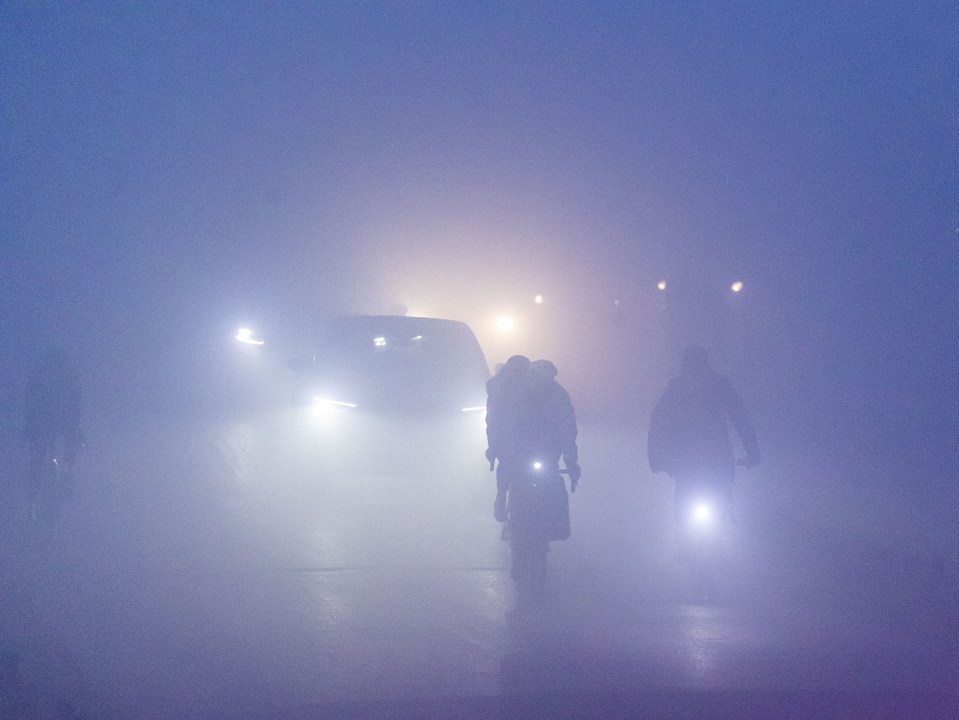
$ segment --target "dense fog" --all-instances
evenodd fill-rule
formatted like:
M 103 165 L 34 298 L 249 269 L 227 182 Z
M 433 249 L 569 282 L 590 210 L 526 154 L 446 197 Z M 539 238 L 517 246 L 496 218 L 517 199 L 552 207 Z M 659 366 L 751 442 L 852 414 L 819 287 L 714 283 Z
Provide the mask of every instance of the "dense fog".
M 0 12 L 0 444 L 3 460 L 0 616 L 4 711 L 30 717 L 205 717 L 312 704 L 569 692 L 578 697 L 648 688 L 955 688 L 959 445 L 959 173 L 955 161 L 959 8 L 948 3 L 805 7 L 337 3 L 266 6 L 245 2 L 146 8 L 12 3 Z M 583 483 L 570 502 L 574 536 L 551 551 L 552 602 L 531 611 L 515 598 L 493 506 L 482 419 L 376 420 L 347 436 L 296 404 L 292 359 L 316 355 L 329 320 L 347 314 L 424 316 L 465 322 L 476 336 L 491 374 L 514 353 L 553 360 L 578 412 Z M 645 442 L 652 407 L 691 343 L 705 344 L 715 367 L 740 392 L 757 429 L 764 462 L 737 475 L 738 561 L 724 611 L 684 604 L 670 554 L 670 480 L 649 472 Z M 25 506 L 24 400 L 30 368 L 50 346 L 62 347 L 82 382 L 85 447 L 76 464 L 74 495 L 56 526 L 37 534 Z M 237 342 L 240 327 L 251 329 L 263 345 Z

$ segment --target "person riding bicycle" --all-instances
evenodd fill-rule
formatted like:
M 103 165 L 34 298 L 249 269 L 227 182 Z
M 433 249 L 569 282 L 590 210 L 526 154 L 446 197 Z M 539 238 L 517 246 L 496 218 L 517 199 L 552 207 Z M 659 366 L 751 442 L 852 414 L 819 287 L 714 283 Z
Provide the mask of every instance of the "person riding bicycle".
M 648 435 L 648 458 L 652 472 L 665 472 L 676 481 L 676 513 L 680 512 L 687 495 L 695 483 L 707 482 L 725 500 L 727 507 L 731 503 L 736 461 L 728 427 L 729 422 L 734 427 L 745 452 L 744 464 L 751 466 L 760 462 L 760 452 L 755 432 L 743 402 L 728 380 L 718 374 L 710 367 L 707 350 L 703 346 L 695 345 L 686 349 L 682 357 L 680 374 L 672 379 L 653 410 Z
M 582 472 L 578 464 L 577 429 L 575 413 L 569 394 L 556 380 L 558 373 L 556 366 L 548 360 L 537 360 L 531 363 L 527 371 L 528 379 L 525 407 L 526 412 L 522 440 L 526 453 L 536 457 L 548 467 L 557 467 L 561 459 L 569 473 L 571 489 L 575 491 Z
M 51 346 L 42 356 L 29 375 L 25 400 L 25 418 L 23 434 L 29 450 L 30 463 L 28 477 L 29 488 L 32 499 L 36 495 L 46 462 L 53 452 L 56 442 L 62 438 L 63 442 L 65 466 L 69 471 L 82 443 L 81 418 L 81 386 L 77 375 L 63 349 L 58 346 Z
M 498 521 L 506 523 L 502 537 L 509 542 L 512 560 L 511 575 L 516 581 L 534 588 L 541 585 L 550 541 L 569 538 L 570 532 L 568 496 L 558 463 L 562 460 L 570 477 L 571 488 L 574 492 L 581 475 L 578 459 L 576 418 L 569 395 L 555 379 L 558 373 L 553 362 L 539 360 L 526 364 L 516 359 L 512 369 L 508 397 L 491 396 L 494 410 L 502 403 L 509 402 L 510 413 L 504 416 L 494 413 L 490 420 L 491 442 L 509 435 L 508 450 L 504 452 L 504 446 L 491 443 L 487 456 L 492 463 L 498 460 L 498 493 L 495 514 Z M 493 391 L 507 390 L 494 384 Z
M 506 501 L 511 475 L 520 470 L 520 464 L 534 455 L 557 466 L 562 457 L 570 474 L 571 486 L 574 491 L 581 475 L 576 444 L 577 430 L 575 414 L 568 392 L 554 379 L 559 374 L 554 364 L 546 360 L 531 361 L 524 356 L 514 354 L 487 384 L 487 414 L 486 418 L 488 446 L 486 456 L 492 470 L 497 469 L 497 492 L 494 504 L 494 517 L 499 522 L 506 521 Z

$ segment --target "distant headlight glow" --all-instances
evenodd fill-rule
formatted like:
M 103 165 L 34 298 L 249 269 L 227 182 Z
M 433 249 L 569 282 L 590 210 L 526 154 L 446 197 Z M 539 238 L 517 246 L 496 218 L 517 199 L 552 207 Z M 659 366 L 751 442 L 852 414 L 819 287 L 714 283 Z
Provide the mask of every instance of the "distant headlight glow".
M 263 345 L 264 343 L 263 339 L 253 332 L 253 330 L 249 328 L 240 328 L 234 336 L 236 340 L 244 344 L 257 345 Z
M 314 396 L 312 402 L 312 408 L 314 416 L 326 415 L 351 409 L 356 408 L 356 404 L 322 398 Z

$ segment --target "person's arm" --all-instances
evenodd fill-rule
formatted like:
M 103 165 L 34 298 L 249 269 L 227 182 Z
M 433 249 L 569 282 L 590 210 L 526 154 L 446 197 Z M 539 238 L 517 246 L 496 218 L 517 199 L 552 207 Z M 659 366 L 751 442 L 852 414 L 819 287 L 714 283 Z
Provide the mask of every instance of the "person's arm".
M 497 456 L 498 447 L 499 405 L 497 401 L 496 392 L 491 380 L 487 385 L 486 415 L 485 418 L 487 442 L 486 458 L 491 464 L 491 470 Z
M 669 472 L 667 447 L 668 443 L 668 434 L 666 418 L 666 394 L 664 394 L 653 408 L 647 435 L 647 456 L 651 472 Z
M 493 448 L 493 429 L 495 422 L 495 403 L 492 402 L 490 397 L 488 395 L 486 403 L 486 413 L 485 418 L 487 442 L 489 448 Z
M 748 466 L 757 465 L 760 461 L 761 455 L 755 430 L 741 397 L 731 388 L 727 386 L 726 399 L 726 409 L 729 417 L 739 437 L 746 455 L 745 461 Z
M 562 454 L 564 464 L 569 473 L 571 489 L 574 493 L 581 475 L 581 470 L 579 463 L 577 442 L 578 430 L 574 409 L 570 398 L 566 390 L 561 390 L 560 399 L 562 409 L 560 415 L 561 419 L 560 430 L 560 435 L 563 449 Z

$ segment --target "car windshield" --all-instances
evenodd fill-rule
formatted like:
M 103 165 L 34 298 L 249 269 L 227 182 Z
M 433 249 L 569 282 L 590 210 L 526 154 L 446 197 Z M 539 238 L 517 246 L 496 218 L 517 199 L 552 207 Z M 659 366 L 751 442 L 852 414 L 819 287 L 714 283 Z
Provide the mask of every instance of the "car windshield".
M 380 399 L 392 398 L 410 403 L 417 401 L 434 402 L 440 398 L 447 398 L 461 405 L 481 398 L 488 373 L 485 359 L 474 335 L 465 324 L 452 321 L 412 318 L 349 317 L 334 321 L 322 337 L 315 356 L 317 373 L 351 392 L 352 396 L 374 396 Z

